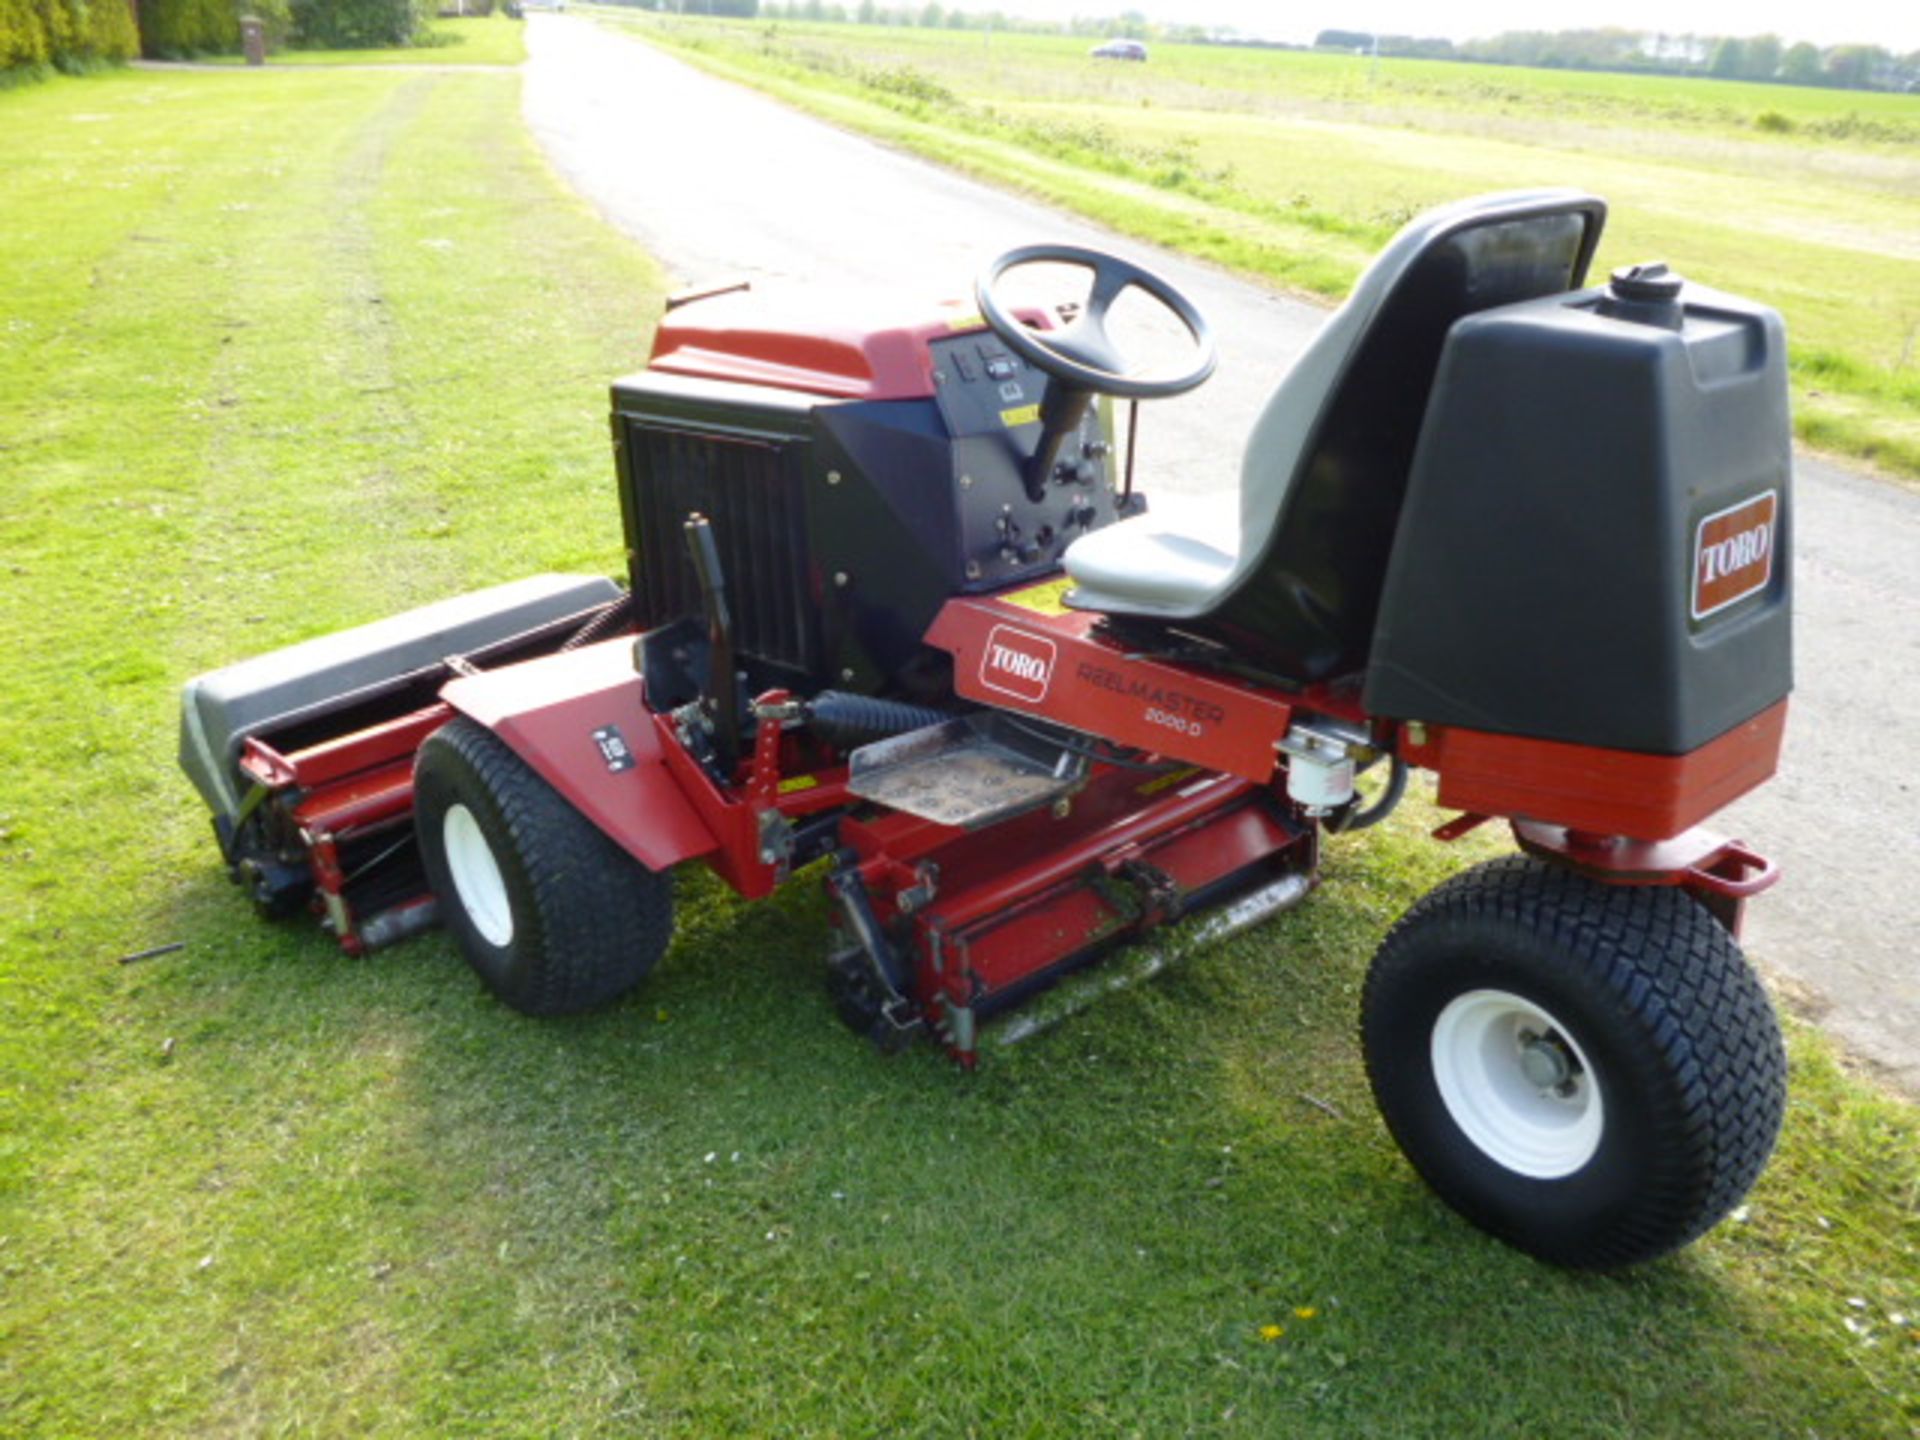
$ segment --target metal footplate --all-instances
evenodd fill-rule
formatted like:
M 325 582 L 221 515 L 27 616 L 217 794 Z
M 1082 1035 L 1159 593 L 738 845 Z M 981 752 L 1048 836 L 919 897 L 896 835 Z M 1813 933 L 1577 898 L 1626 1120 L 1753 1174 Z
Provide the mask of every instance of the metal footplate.
M 1022 725 L 996 712 L 983 712 L 864 746 L 850 754 L 848 790 L 863 798 L 915 817 L 957 828 L 981 827 L 1052 803 L 1072 793 L 1085 782 L 1088 758 L 1051 740 L 1037 727 Z

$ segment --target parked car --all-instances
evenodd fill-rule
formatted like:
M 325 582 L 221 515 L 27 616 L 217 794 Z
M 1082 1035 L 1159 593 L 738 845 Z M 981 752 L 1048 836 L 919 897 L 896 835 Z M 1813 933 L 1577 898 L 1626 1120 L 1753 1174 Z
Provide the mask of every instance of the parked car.
M 1146 45 L 1140 41 L 1128 39 L 1120 39 L 1107 42 L 1095 48 L 1090 52 L 1093 58 L 1100 58 L 1144 62 L 1148 58 Z

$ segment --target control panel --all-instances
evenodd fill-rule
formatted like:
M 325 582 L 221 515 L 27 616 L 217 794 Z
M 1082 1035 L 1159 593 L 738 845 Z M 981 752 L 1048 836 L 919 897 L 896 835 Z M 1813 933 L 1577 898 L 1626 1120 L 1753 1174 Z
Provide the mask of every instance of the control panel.
M 1068 544 L 1081 535 L 1142 507 L 1137 499 L 1122 509 L 1114 492 L 1115 463 L 1108 402 L 1087 405 L 1040 477 L 1031 473 L 1045 428 L 1043 421 L 1065 397 L 1054 393 L 1061 384 L 1010 351 L 989 332 L 974 332 L 931 343 L 935 400 L 951 441 L 961 549 L 967 588 L 988 588 L 1055 567 Z

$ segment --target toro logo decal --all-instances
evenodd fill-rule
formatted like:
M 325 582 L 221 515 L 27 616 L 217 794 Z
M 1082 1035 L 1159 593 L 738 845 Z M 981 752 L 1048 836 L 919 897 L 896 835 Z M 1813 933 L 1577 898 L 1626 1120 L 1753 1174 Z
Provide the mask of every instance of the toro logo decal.
M 1770 491 L 1703 518 L 1697 529 L 1693 555 L 1692 618 L 1700 621 L 1765 588 L 1771 578 L 1774 560 L 1778 510 L 1778 491 Z
M 1027 702 L 1039 702 L 1046 697 L 1052 678 L 1057 652 L 1055 644 L 1049 639 L 1003 625 L 996 625 L 990 633 L 982 655 L 979 677 L 985 687 Z

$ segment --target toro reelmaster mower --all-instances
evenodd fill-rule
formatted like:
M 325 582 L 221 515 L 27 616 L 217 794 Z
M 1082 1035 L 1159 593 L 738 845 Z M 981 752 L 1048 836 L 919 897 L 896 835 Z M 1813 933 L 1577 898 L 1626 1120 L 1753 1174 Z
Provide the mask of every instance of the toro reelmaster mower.
M 741 287 L 680 299 L 661 323 L 649 368 L 614 385 L 612 424 L 632 582 L 540 576 L 204 675 L 186 690 L 183 750 L 232 872 L 267 912 L 314 911 L 356 953 L 440 920 L 496 995 L 532 1015 L 604 1004 L 641 982 L 670 940 L 673 867 L 699 861 L 751 899 L 820 861 L 835 920 L 824 963 L 841 1015 L 884 1046 L 925 1036 L 971 1066 L 984 1021 L 1153 927 L 1187 915 L 1220 932 L 1270 917 L 1310 892 L 1321 833 L 1368 827 L 1395 805 L 1414 766 L 1435 773 L 1448 841 L 1491 819 L 1509 823 L 1521 853 L 1459 874 L 1416 904 L 1372 961 L 1360 1018 L 1366 1062 L 1385 1122 L 1418 1171 L 1464 1215 L 1521 1248 L 1565 1265 L 1623 1265 L 1686 1243 L 1730 1210 L 1764 1166 L 1783 1114 L 1785 1061 L 1774 1013 L 1736 944 L 1744 902 L 1776 878 L 1772 864 L 1699 825 L 1775 770 L 1789 689 L 1789 433 L 1783 328 L 1774 312 L 1644 265 L 1583 289 L 1606 211 L 1595 197 L 1559 190 L 1488 196 L 1423 215 L 1393 241 L 1283 379 L 1247 441 L 1236 514 L 1214 524 L 1148 512 L 1116 439 L 1111 400 L 1167 397 L 1200 385 L 1214 367 L 1208 324 L 1168 283 L 1108 253 L 1037 245 L 991 263 L 970 305 L 802 323 Z M 1137 369 L 1114 343 L 1113 304 L 1131 290 L 1172 312 L 1191 344 L 1184 374 Z M 1007 275 L 1041 261 L 1090 273 L 1086 295 L 1042 309 L 1009 301 Z

